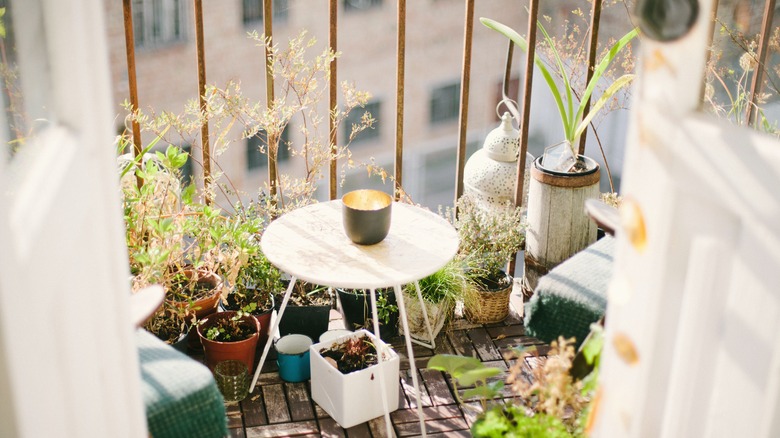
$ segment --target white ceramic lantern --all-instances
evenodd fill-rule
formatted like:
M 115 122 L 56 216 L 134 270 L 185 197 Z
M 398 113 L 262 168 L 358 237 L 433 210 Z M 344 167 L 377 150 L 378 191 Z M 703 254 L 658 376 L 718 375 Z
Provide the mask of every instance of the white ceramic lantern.
M 512 117 L 506 112 L 502 116 L 500 126 L 490 132 L 485 139 L 483 147 L 472 155 L 467 161 L 464 171 L 464 191 L 475 199 L 480 207 L 487 209 L 499 208 L 514 202 L 514 191 L 517 178 L 517 164 L 519 145 L 519 131 L 513 128 Z M 528 178 L 530 165 L 533 161 L 533 157 L 527 153 L 524 189 L 524 201 L 528 192 Z

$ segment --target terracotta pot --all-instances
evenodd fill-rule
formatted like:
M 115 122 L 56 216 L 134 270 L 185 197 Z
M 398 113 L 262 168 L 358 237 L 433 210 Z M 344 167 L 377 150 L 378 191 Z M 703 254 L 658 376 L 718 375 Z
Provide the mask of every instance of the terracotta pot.
M 255 351 L 259 338 L 260 325 L 256 318 L 247 315 L 242 316 L 242 320 L 255 327 L 255 333 L 249 338 L 245 340 L 233 342 L 224 342 L 214 341 L 206 338 L 205 333 L 219 321 L 231 318 L 235 316 L 237 312 L 231 311 L 225 311 L 212 314 L 205 319 L 202 324 L 198 324 L 197 332 L 204 349 L 205 362 L 209 369 L 213 370 L 217 363 L 226 360 L 240 360 L 246 364 L 250 374 L 253 372 L 253 368 L 255 364 Z
M 219 303 L 222 286 L 222 279 L 216 274 L 206 270 L 197 270 L 190 268 L 182 270 L 189 279 L 197 272 L 199 284 L 208 284 L 213 285 L 212 292 L 209 296 L 194 301 L 193 306 L 197 320 L 215 312 Z M 167 300 L 182 308 L 188 306 L 187 302 L 171 300 Z
M 251 314 L 256 319 L 259 324 L 260 329 L 259 334 L 260 336 L 258 346 L 259 347 L 263 346 L 266 342 L 268 337 L 268 333 L 271 321 L 271 316 L 273 311 L 276 307 L 276 303 L 274 301 L 273 295 L 270 295 L 271 303 L 268 309 L 258 310 Z M 226 300 L 224 298 L 221 302 L 221 308 L 222 308 L 228 311 L 235 311 L 240 310 L 239 306 L 231 304 L 230 299 Z

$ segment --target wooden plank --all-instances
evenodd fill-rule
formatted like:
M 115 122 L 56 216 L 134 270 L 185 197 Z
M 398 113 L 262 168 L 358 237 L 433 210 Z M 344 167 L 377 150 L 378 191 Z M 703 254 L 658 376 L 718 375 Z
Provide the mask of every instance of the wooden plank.
M 478 417 L 483 411 L 481 403 L 475 401 L 473 402 L 467 402 L 460 406 L 463 417 L 467 423 L 470 428 Z
M 342 438 L 346 436 L 344 429 L 339 426 L 337 422 L 331 418 L 320 418 L 319 423 L 321 436 L 327 438 Z
M 410 370 L 400 370 L 401 380 L 401 386 L 406 394 L 408 401 L 409 407 L 413 409 L 417 407 L 417 402 L 415 390 Z M 431 400 L 426 388 L 419 375 L 419 370 L 418 375 L 421 402 L 423 407 L 432 406 Z M 399 406 L 401 403 L 399 399 Z
M 293 421 L 300 421 L 315 419 L 312 403 L 309 397 L 309 392 L 307 388 L 307 382 L 303 382 L 299 383 L 286 383 L 284 386 L 286 387 L 290 413 Z
M 244 423 L 246 427 L 262 426 L 268 424 L 265 408 L 262 396 L 262 388 L 258 386 L 253 393 L 250 393 L 248 397 L 241 402 L 241 405 L 244 417 Z
M 263 396 L 265 404 L 268 422 L 272 424 L 291 421 L 291 417 L 287 408 L 287 402 L 282 384 L 275 385 L 270 385 L 262 387 Z
M 433 405 L 447 405 L 457 403 L 441 371 L 425 369 L 421 369 L 420 373 L 426 386 Z
M 386 425 L 384 415 L 373 419 L 367 422 L 368 425 L 373 437 L 383 437 L 387 436 Z M 392 423 L 391 426 L 392 429 Z
M 310 421 L 291 423 L 274 424 L 249 428 L 246 429 L 246 438 L 259 438 L 283 436 L 288 436 L 312 434 L 319 434 L 319 430 L 315 421 L 311 420 Z
M 429 438 L 438 438 L 461 437 L 471 437 L 471 434 L 469 430 L 460 430 L 458 431 L 450 431 L 443 433 L 437 433 L 429 434 L 425 435 Z M 422 435 L 414 435 L 410 438 L 422 437 Z
M 228 425 L 228 428 L 243 428 L 243 422 L 241 408 L 238 403 L 226 403 L 225 406 Z
M 449 405 L 445 406 L 423 407 L 423 414 L 425 421 L 457 417 L 463 416 L 460 410 L 456 405 Z M 417 409 L 404 409 L 391 413 L 391 421 L 395 424 L 414 422 L 419 422 Z
M 450 342 L 449 342 L 447 332 L 443 331 L 436 339 L 436 347 L 434 350 L 434 354 L 455 354 L 455 352 Z
M 330 418 L 327 412 L 323 409 L 315 402 L 313 404 L 314 406 L 315 414 L 317 418 Z
M 347 437 L 352 438 L 372 438 L 371 433 L 367 423 L 363 423 L 352 427 L 346 430 Z
M 262 386 L 275 384 L 279 384 L 283 382 L 280 377 L 277 370 L 272 371 L 274 372 L 264 372 L 259 376 L 258 381 L 256 386 Z M 263 370 L 266 370 L 266 366 L 264 366 Z
M 467 431 L 470 427 L 463 418 L 458 417 L 443 419 L 426 421 L 425 424 L 426 433 L 432 434 L 447 433 L 454 431 Z M 412 436 L 419 435 L 421 431 L 419 423 L 410 423 L 397 424 L 396 428 L 399 437 Z
M 521 324 L 514 325 L 495 327 L 487 328 L 488 333 L 494 341 L 506 338 L 512 338 L 522 336 L 525 334 L 524 326 Z
M 457 331 L 453 331 L 448 333 L 448 338 L 456 354 L 472 357 L 476 357 L 476 352 L 473 347 L 469 338 L 463 330 L 459 330 Z
M 477 352 L 479 358 L 483 361 L 501 360 L 502 356 L 494 345 L 490 336 L 484 328 L 470 329 L 466 332 Z
M 245 432 L 243 427 L 239 427 L 241 428 L 234 428 L 228 429 L 228 438 L 244 438 L 246 437 Z
M 452 320 L 448 332 L 454 331 L 463 330 L 480 327 L 483 325 L 476 323 L 472 323 L 467 320 L 463 318 L 457 318 Z

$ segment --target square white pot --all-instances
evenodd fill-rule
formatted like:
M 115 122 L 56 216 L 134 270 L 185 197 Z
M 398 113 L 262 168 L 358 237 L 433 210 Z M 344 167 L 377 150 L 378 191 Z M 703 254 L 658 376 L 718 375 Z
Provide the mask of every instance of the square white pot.
M 390 412 L 398 410 L 399 392 L 399 374 L 400 360 L 397 354 L 383 342 L 366 330 L 360 330 L 353 333 L 328 341 L 310 346 L 311 382 L 312 399 L 336 421 L 342 428 L 348 428 L 384 415 L 380 384 L 384 381 L 387 406 Z M 319 352 L 348 338 L 368 336 L 380 351 L 385 350 L 382 363 L 345 375 L 325 360 Z

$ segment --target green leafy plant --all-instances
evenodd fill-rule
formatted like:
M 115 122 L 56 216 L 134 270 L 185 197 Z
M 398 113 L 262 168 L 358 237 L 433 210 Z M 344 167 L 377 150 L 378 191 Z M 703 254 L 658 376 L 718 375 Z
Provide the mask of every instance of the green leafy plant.
M 525 226 L 522 221 L 522 211 L 509 205 L 502 209 L 488 210 L 481 209 L 471 196 L 465 194 L 456 202 L 457 217 L 454 210 L 448 210 L 447 216 L 458 232 L 460 243 L 457 260 L 466 267 L 466 278 L 485 289 L 492 290 L 508 286 L 505 282 L 506 276 L 504 269 L 509 261 L 523 245 Z
M 780 91 L 776 79 L 780 73 L 780 67 L 768 62 L 764 65 L 759 65 L 756 50 L 758 43 L 758 35 L 750 38 L 732 29 L 720 19 L 716 18 L 719 31 L 716 35 L 722 43 L 714 43 L 708 58 L 704 98 L 707 109 L 719 117 L 729 120 L 738 125 L 749 126 L 754 129 L 776 137 L 780 136 L 780 129 L 776 120 L 772 121 L 767 117 L 764 107 L 774 95 L 776 97 Z M 750 98 L 750 84 L 759 70 L 763 75 L 761 91 L 752 102 Z M 780 31 L 777 27 L 771 35 L 767 35 L 769 48 L 775 52 L 780 51 Z M 747 112 L 749 107 L 755 114 L 752 124 L 748 125 Z M 729 60 L 738 54 L 738 66 L 731 67 Z M 731 45 L 725 42 L 730 41 Z
M 478 397 L 485 410 L 487 406 L 487 401 L 499 396 L 504 386 L 504 382 L 499 380 L 488 383 L 487 379 L 501 374 L 501 369 L 485 366 L 478 358 L 447 354 L 437 354 L 428 361 L 427 368 L 445 372 L 451 375 L 456 397 L 459 403 L 464 404 L 457 386 L 475 386 L 463 392 L 463 398 Z
M 514 362 L 509 371 L 506 381 L 515 397 L 512 402 L 488 405 L 488 401 L 501 395 L 504 382 L 499 381 L 488 383 L 488 379 L 501 373 L 500 369 L 486 366 L 476 358 L 442 354 L 434 356 L 429 360 L 428 368 L 446 372 L 452 376 L 453 384 L 459 403 L 464 404 L 459 394 L 458 386 L 476 385 L 463 393 L 463 398 L 478 397 L 483 409 L 471 430 L 474 437 L 494 437 L 509 436 L 532 437 L 558 437 L 587 436 L 591 423 L 592 401 L 597 390 L 597 384 L 603 340 L 603 328 L 599 323 L 591 325 L 591 332 L 575 356 L 573 341 L 561 338 L 551 344 L 551 348 L 542 365 L 534 368 L 529 379 L 522 367 L 525 355 L 538 353 L 535 347 L 516 350 L 505 358 Z
M 434 304 L 445 302 L 455 302 L 462 299 L 466 279 L 462 264 L 456 261 L 451 261 L 438 271 L 431 275 L 422 279 L 418 282 L 423 299 Z M 416 290 L 414 284 L 409 284 L 404 287 L 408 294 L 416 297 Z
M 364 335 L 359 337 L 352 337 L 342 342 L 334 344 L 330 348 L 322 350 L 320 353 L 323 357 L 331 359 L 336 367 L 341 373 L 345 374 L 367 368 L 378 363 L 377 349 L 373 342 Z
M 224 342 L 235 342 L 247 339 L 257 332 L 255 327 L 245 321 L 245 317 L 250 315 L 242 311 L 238 311 L 235 315 L 230 318 L 223 318 L 216 321 L 206 330 L 206 338 L 213 341 Z
M 585 115 L 585 105 L 590 98 L 607 69 L 615 58 L 629 43 L 638 33 L 638 28 L 633 29 L 619 39 L 600 60 L 594 68 L 592 78 L 586 85 L 581 95 L 577 96 L 572 84 L 570 73 L 563 61 L 563 55 L 557 50 L 556 46 L 541 22 L 537 23 L 552 54 L 552 62 L 548 64 L 538 54 L 534 58 L 534 63 L 540 71 L 553 97 L 560 116 L 565 140 L 572 151 L 573 156 L 577 156 L 576 148 L 579 138 L 593 119 L 611 98 L 634 79 L 634 74 L 625 74 L 612 82 L 593 105 L 587 115 Z M 528 50 L 527 40 L 510 27 L 489 18 L 479 18 L 483 25 L 498 32 L 508 38 L 524 51 Z M 563 84 L 559 85 L 554 76 L 558 76 Z

